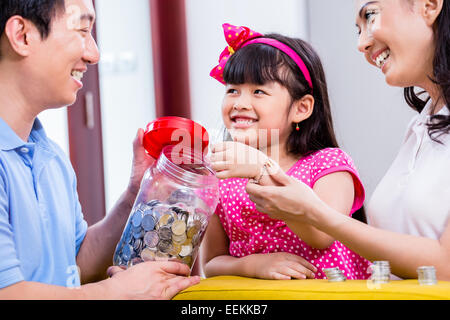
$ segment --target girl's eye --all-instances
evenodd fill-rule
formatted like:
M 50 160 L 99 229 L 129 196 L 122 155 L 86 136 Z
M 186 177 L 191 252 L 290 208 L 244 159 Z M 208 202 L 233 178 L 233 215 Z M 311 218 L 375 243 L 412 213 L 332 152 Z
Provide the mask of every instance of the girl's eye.
M 228 89 L 226 93 L 229 94 L 233 94 L 237 93 L 237 90 L 232 88 Z
M 253 92 L 256 94 L 266 94 L 263 90 L 257 89 Z

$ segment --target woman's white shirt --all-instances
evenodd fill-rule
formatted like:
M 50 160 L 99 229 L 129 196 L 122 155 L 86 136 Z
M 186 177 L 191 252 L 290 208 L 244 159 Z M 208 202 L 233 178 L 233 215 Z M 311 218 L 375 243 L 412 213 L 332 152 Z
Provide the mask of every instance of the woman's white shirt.
M 396 158 L 390 168 L 377 187 L 368 205 L 368 218 L 369 224 L 375 227 L 400 233 L 425 237 L 433 239 L 439 239 L 446 227 L 450 214 L 450 134 L 439 136 L 442 145 L 430 139 L 426 125 L 428 121 L 432 103 L 430 101 L 419 115 L 415 116 L 408 128 L 404 142 Z M 444 106 L 437 114 L 449 115 L 448 109 Z

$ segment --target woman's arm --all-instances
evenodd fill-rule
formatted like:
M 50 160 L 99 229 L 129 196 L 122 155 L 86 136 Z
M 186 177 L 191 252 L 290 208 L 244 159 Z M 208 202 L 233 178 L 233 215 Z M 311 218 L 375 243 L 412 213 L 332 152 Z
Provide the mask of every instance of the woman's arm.
M 417 278 L 417 267 L 428 265 L 435 266 L 439 280 L 450 280 L 450 222 L 439 240 L 397 233 L 375 228 L 360 222 L 342 214 L 325 203 L 306 185 L 288 176 L 283 171 L 279 170 L 271 176 L 278 181 L 281 187 L 261 186 L 249 183 L 246 190 L 250 195 L 251 200 L 256 203 L 257 209 L 276 219 L 296 219 L 312 225 L 339 241 L 368 260 L 386 260 L 390 262 L 392 272 L 403 278 Z

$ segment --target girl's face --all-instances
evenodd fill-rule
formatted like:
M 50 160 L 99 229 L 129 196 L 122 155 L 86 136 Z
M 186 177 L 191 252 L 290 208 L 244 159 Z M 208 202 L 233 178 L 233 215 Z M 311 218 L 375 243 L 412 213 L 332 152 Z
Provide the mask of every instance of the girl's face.
M 376 1 L 356 0 L 357 10 L 356 24 L 359 34 L 358 50 L 362 52 L 369 63 L 377 67 L 384 73 L 386 81 L 389 85 L 401 87 L 417 86 L 424 88 L 431 81 L 427 78 L 433 74 L 433 64 L 434 50 L 433 29 L 427 23 L 423 16 L 425 8 L 422 0 L 382 0 Z
M 292 118 L 290 110 L 291 98 L 288 90 L 277 82 L 270 82 L 263 85 L 248 84 L 234 85 L 227 85 L 225 95 L 222 106 L 222 115 L 224 123 L 232 136 L 233 140 L 245 143 L 260 150 L 277 143 L 282 144 L 286 142 L 289 135 L 292 130 Z

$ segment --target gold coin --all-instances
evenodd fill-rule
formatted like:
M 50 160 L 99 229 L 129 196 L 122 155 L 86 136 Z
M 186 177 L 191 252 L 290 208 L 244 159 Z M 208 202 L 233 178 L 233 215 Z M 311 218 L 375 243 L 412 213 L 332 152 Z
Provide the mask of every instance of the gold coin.
M 168 253 L 173 256 L 177 256 L 181 251 L 181 245 L 175 242 L 172 242 L 172 246 L 170 250 L 169 249 Z
M 191 267 L 192 259 L 192 257 L 190 256 L 186 256 L 182 258 L 182 261 L 190 267 Z
M 180 236 L 184 234 L 186 230 L 186 226 L 185 222 L 181 220 L 176 220 L 172 225 L 172 231 L 174 235 Z
M 153 261 L 155 260 L 156 252 L 149 249 L 150 248 L 144 248 L 146 249 L 142 250 L 141 255 L 140 253 L 141 258 L 145 261 Z
M 182 244 L 186 241 L 187 237 L 185 233 L 183 233 L 183 234 L 179 236 L 177 235 L 172 235 L 172 240 L 177 243 Z
M 174 217 L 170 214 L 163 214 L 159 220 L 158 224 L 161 226 L 169 225 L 173 223 L 174 221 Z

